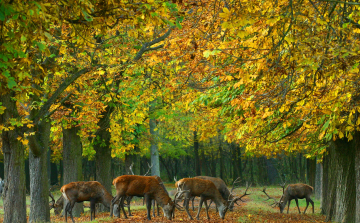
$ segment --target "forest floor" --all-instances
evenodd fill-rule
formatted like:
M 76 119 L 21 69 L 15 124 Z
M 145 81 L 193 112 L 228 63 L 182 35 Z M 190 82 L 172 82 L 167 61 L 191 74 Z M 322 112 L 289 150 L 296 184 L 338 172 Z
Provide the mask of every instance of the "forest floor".
M 218 214 L 215 209 L 215 205 L 212 204 L 209 211 L 210 220 L 207 221 L 204 204 L 200 214 L 200 220 L 189 220 L 186 211 L 175 211 L 175 218 L 172 222 L 325 222 L 325 216 L 319 214 L 320 212 L 320 202 L 312 198 L 315 203 L 315 214 L 312 214 L 312 208 L 310 204 L 307 210 L 306 214 L 299 214 L 294 200 L 292 201 L 289 210 L 289 214 L 279 214 L 279 208 L 272 208 L 270 205 L 272 201 L 263 201 L 267 198 L 265 194 L 261 192 L 262 188 L 258 187 L 253 187 L 248 189 L 249 196 L 243 198 L 244 202 L 238 202 L 241 206 L 235 206 L 233 212 L 227 211 L 224 221 L 220 219 Z M 121 218 L 110 218 L 108 213 L 96 213 L 96 220 L 91 222 L 108 222 L 112 223 L 123 222 L 171 222 L 162 215 L 162 210 L 160 210 L 160 216 L 152 217 L 151 221 L 147 220 L 146 209 L 140 198 L 135 198 L 131 203 L 132 216 L 128 216 L 128 219 L 124 219 L 124 215 L 121 213 Z M 85 214 L 80 217 L 74 217 L 75 222 L 90 222 L 90 214 L 89 203 L 85 201 Z M 278 200 L 281 196 L 283 190 L 279 187 L 270 187 L 266 190 L 269 195 L 274 197 Z M 51 210 L 51 222 L 65 222 L 65 218 L 53 215 L 55 214 Z M 195 201 L 195 212 L 190 208 L 190 212 L 193 218 L 196 216 L 199 202 L 199 197 Z M 306 201 L 303 199 L 298 201 L 301 212 L 303 212 L 306 206 Z M 234 190 L 236 195 L 242 195 L 245 190 L 244 186 Z M 0 222 L 2 222 L 3 214 L 3 204 L 1 199 L 0 201 Z M 166 185 L 169 191 L 174 191 L 173 184 Z M 29 197 L 27 197 L 27 212 L 29 212 Z M 56 200 L 60 195 L 60 193 L 54 193 Z M 71 220 L 68 216 L 68 221 L 71 222 Z M 287 208 L 283 211 L 286 213 Z M 112 194 L 116 194 L 114 190 Z

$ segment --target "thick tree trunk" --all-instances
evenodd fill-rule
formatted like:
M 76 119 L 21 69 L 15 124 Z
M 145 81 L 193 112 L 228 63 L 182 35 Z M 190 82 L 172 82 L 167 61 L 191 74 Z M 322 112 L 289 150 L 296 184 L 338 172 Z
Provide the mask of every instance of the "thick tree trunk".
M 308 184 L 313 187 L 315 188 L 316 171 L 316 159 L 307 159 L 307 166 L 308 166 L 307 170 L 308 174 L 307 173 L 308 177 Z
M 2 149 L 4 156 L 4 178 L 6 182 L 2 197 L 3 197 L 4 214 L 4 218 L 3 222 L 7 223 L 18 222 L 22 223 L 27 222 L 26 215 L 26 200 L 25 177 L 24 149 L 21 143 L 17 138 L 19 136 L 17 133 L 18 129 L 7 131 L 3 131 L 1 135 L 2 145 Z M 11 94 L 6 94 L 1 96 L 0 97 L 1 104 L 6 108 L 4 112 L 0 117 L 0 124 L 7 126 L 8 122 L 10 119 L 18 116 L 16 105 L 15 101 L 11 100 Z
M 326 215 L 328 221 L 343 222 L 355 222 L 356 195 L 355 176 L 355 160 L 354 141 L 347 142 L 349 141 L 345 138 L 343 139 L 337 139 L 329 148 L 329 155 L 324 159 L 327 159 L 326 166 L 328 173 L 327 183 L 329 184 L 327 191 L 323 191 L 323 209 Z
M 321 163 L 317 163 L 316 165 L 316 169 L 315 184 L 314 191 L 315 189 L 315 198 L 319 200 L 320 198 L 320 203 L 322 203 L 322 188 L 323 172 L 323 168 Z
M 33 148 L 34 144 L 30 142 L 29 162 L 30 160 L 30 201 L 31 199 L 29 222 L 50 222 L 49 195 L 49 187 L 47 167 L 47 152 L 49 144 L 50 136 L 50 121 L 43 120 L 41 124 L 37 125 L 37 130 L 33 140 L 37 140 L 36 141 L 39 148 Z M 35 155 L 32 151 L 39 151 L 40 148 L 40 154 Z
M 151 146 L 150 150 L 151 156 L 151 164 L 152 166 L 151 171 L 151 175 L 155 175 L 160 176 L 160 167 L 159 154 L 157 142 L 158 140 L 158 133 L 159 132 L 155 131 L 156 125 L 156 120 L 152 118 L 150 118 L 149 123 L 150 127 L 151 141 Z
M 98 123 L 99 128 L 96 133 L 96 139 L 95 137 L 96 142 L 94 142 L 93 147 L 96 152 L 95 156 L 96 174 L 96 181 L 100 182 L 111 194 L 112 179 L 111 172 L 111 152 L 110 143 L 111 133 L 107 130 L 110 126 L 110 118 L 111 114 L 114 109 L 108 106 L 100 119 Z M 100 211 L 109 211 L 109 208 L 107 208 L 100 203 Z
M 356 201 L 355 218 L 355 222 L 360 222 L 360 132 L 356 130 L 355 135 L 355 169 L 356 187 Z M 357 115 L 358 117 L 358 112 Z
M 200 164 L 199 151 L 199 144 L 197 135 L 197 131 L 195 131 L 193 132 L 194 142 L 194 150 L 195 166 L 195 171 L 197 176 L 200 176 L 201 174 Z
M 63 172 L 64 176 L 63 177 L 64 185 L 71 182 L 75 182 L 83 180 L 82 177 L 82 149 L 80 136 L 78 134 L 80 127 L 71 127 L 67 129 L 63 128 Z M 83 203 L 76 203 L 72 210 L 73 216 L 78 217 L 84 212 Z M 65 212 L 65 204 L 64 206 L 64 214 Z

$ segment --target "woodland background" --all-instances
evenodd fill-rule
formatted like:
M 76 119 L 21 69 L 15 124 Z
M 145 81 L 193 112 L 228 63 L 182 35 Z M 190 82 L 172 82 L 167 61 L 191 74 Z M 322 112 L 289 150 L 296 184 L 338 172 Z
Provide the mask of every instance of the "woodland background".
M 48 198 L 49 186 L 55 183 L 65 184 L 72 181 L 96 179 L 111 191 L 112 178 L 128 172 L 127 168 L 133 163 L 136 174 L 143 174 L 151 163 L 151 174 L 161 175 L 165 181 L 172 181 L 174 176 L 181 177 L 200 175 L 219 176 L 229 183 L 239 175 L 244 181 L 251 181 L 259 185 L 276 184 L 280 182 L 305 182 L 319 188 L 315 190 L 322 203 L 322 212 L 329 221 L 360 222 L 360 200 L 359 67 L 360 3 L 334 0 L 222 1 L 215 0 L 203 1 L 122 0 L 118 1 L 53 1 L 49 0 L 26 2 L 14 0 L 4 0 L 0 4 L 0 124 L 2 155 L 0 175 L 6 179 L 4 194 L 4 222 L 26 222 L 26 193 L 30 193 L 30 221 L 50 221 Z

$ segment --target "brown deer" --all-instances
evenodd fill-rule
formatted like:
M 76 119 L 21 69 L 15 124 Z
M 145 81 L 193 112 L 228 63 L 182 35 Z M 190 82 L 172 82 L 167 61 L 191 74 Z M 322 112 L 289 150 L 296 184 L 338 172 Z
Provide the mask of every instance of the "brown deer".
M 110 211 L 112 217 L 113 207 L 114 203 L 120 200 L 120 206 L 123 207 L 124 199 L 129 196 L 144 197 L 146 201 L 147 211 L 147 219 L 151 220 L 150 212 L 151 206 L 151 202 L 153 199 L 162 207 L 165 217 L 171 220 L 175 208 L 175 204 L 163 188 L 159 181 L 155 177 L 151 176 L 125 175 L 113 179 L 113 184 L 115 187 L 117 192 L 115 197 L 112 201 Z M 123 208 L 122 208 L 125 218 L 127 218 L 126 214 Z
M 231 191 L 230 191 L 225 183 L 221 178 L 206 176 L 196 176 L 193 178 L 198 178 L 212 181 L 220 193 L 224 200 L 233 200 L 234 196 L 233 195 L 233 191 L 236 187 L 235 185 L 241 181 L 239 181 L 239 177 L 235 180 L 234 180 Z M 229 211 L 233 211 L 233 209 L 235 202 L 230 206 L 229 207 Z M 192 201 L 193 209 L 194 211 L 194 198 Z M 209 205 L 209 207 L 210 207 L 212 200 Z
M 111 200 L 113 199 L 112 195 L 107 191 L 105 187 L 96 181 L 81 181 L 79 182 L 72 182 L 61 187 L 60 191 L 61 191 L 64 198 L 66 204 L 65 211 L 65 219 L 67 223 L 67 213 L 69 213 L 71 218 L 73 222 L 75 222 L 72 215 L 72 210 L 76 202 L 79 203 L 85 201 L 90 201 L 90 210 L 91 220 L 95 219 L 95 203 L 101 203 L 106 207 L 110 208 L 111 204 Z
M 185 197 L 185 203 L 186 201 L 185 209 L 188 215 L 191 220 L 193 219 L 188 210 L 189 206 L 189 201 L 191 197 L 196 196 L 200 196 L 200 202 L 198 210 L 196 217 L 199 221 L 199 216 L 202 205 L 204 201 L 211 199 L 215 203 L 217 207 L 219 212 L 220 218 L 224 219 L 226 212 L 230 206 L 232 206 L 234 202 L 249 194 L 246 193 L 250 185 L 248 185 L 246 190 L 244 194 L 240 197 L 236 197 L 231 200 L 225 199 L 223 198 L 213 182 L 209 180 L 206 180 L 198 178 L 184 178 L 174 183 L 177 188 L 178 192 L 175 197 L 175 201 L 176 199 L 181 197 L 184 193 Z M 207 218 L 210 219 L 208 212 L 208 206 L 205 201 L 205 206 L 206 210 Z
M 298 199 L 304 199 L 305 197 L 307 205 L 304 211 L 304 215 L 305 214 L 310 202 L 312 204 L 313 214 L 314 212 L 314 203 L 312 199 L 310 197 L 313 191 L 313 187 L 310 186 L 306 184 L 299 183 L 297 184 L 290 184 L 286 187 L 285 191 L 283 186 L 283 194 L 278 202 L 275 198 L 269 196 L 266 192 L 266 188 L 263 189 L 263 191 L 266 195 L 269 198 L 266 200 L 272 199 L 275 201 L 272 205 L 281 207 L 280 208 L 280 213 L 283 213 L 283 211 L 285 207 L 287 202 L 288 202 L 288 208 L 287 213 L 289 213 L 289 208 L 291 200 L 295 199 L 296 203 L 299 213 L 301 213 L 300 210 L 298 203 Z

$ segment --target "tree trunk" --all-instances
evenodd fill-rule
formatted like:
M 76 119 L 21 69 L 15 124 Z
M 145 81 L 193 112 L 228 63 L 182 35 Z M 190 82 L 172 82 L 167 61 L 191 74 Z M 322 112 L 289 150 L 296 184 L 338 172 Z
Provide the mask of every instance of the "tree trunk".
M 156 125 L 156 121 L 154 118 L 150 118 L 149 123 L 150 127 L 151 141 L 150 154 L 151 152 L 151 164 L 152 166 L 151 171 L 151 175 L 155 175 L 160 176 L 160 164 L 159 157 L 158 144 L 157 146 L 158 140 L 158 131 L 155 131 Z
M 44 120 L 39 124 L 37 126 L 37 130 L 32 140 L 36 140 L 37 145 L 31 143 L 29 144 L 30 148 L 29 154 L 30 168 L 30 211 L 29 222 L 50 222 L 49 196 L 49 187 L 47 167 L 47 152 L 49 144 L 50 136 L 50 121 Z M 39 151 L 41 154 L 34 154 L 33 151 Z M 39 146 L 39 148 L 32 148 L 35 146 Z
M 195 165 L 195 171 L 197 176 L 201 176 L 200 162 L 199 153 L 199 144 L 197 135 L 197 131 L 195 131 L 193 132 L 194 142 L 194 149 Z
M 319 200 L 320 198 L 320 203 L 322 203 L 322 188 L 323 172 L 323 168 L 321 163 L 317 163 L 316 165 L 316 169 L 315 184 L 314 191 L 315 189 L 315 198 Z
M 108 106 L 97 124 L 101 128 L 97 129 L 95 141 L 93 145 L 94 149 L 96 152 L 95 156 L 96 176 L 96 181 L 100 182 L 111 194 L 112 179 L 111 172 L 111 152 L 110 143 L 111 133 L 107 130 L 110 126 L 110 118 L 111 114 L 114 109 Z M 109 208 L 107 208 L 101 204 L 100 205 L 99 211 L 109 211 Z
M 308 168 L 307 169 L 308 175 L 307 173 L 308 177 L 308 184 L 313 187 L 315 188 L 316 171 L 317 166 L 316 163 L 316 159 L 307 159 Z
M 326 215 L 328 221 L 343 222 L 355 222 L 356 195 L 355 176 L 355 159 L 354 142 L 352 141 L 348 142 L 348 139 L 344 138 L 345 139 L 338 139 L 333 143 L 332 143 L 328 150 L 330 154 L 324 159 L 327 159 L 325 168 L 329 168 L 328 173 L 327 181 L 322 183 L 329 183 L 327 191 L 323 191 L 323 209 Z
M 25 176 L 24 148 L 19 140 L 17 140 L 19 128 L 14 130 L 2 131 L 1 137 L 2 143 L 2 149 L 4 156 L 4 179 L 6 183 L 3 193 L 4 218 L 3 222 L 7 223 L 18 222 L 27 222 L 26 215 L 26 199 Z M 16 102 L 12 100 L 10 94 L 0 95 L 0 100 L 2 104 L 6 108 L 4 112 L 0 117 L 0 124 L 7 126 L 10 118 L 18 117 Z
M 360 222 L 360 132 L 356 130 L 355 135 L 355 170 L 356 196 L 356 201 L 355 218 L 355 222 Z M 358 117 L 358 113 L 355 114 L 357 114 L 356 116 Z
M 80 136 L 78 134 L 80 127 L 71 127 L 67 129 L 63 128 L 63 166 L 64 170 L 63 171 L 63 175 L 64 185 L 71 182 L 75 182 L 83 180 L 82 177 L 82 149 Z M 76 203 L 72 210 L 73 216 L 78 217 L 84 212 L 83 205 L 82 203 Z M 65 204 L 64 206 L 64 214 L 65 212 Z

